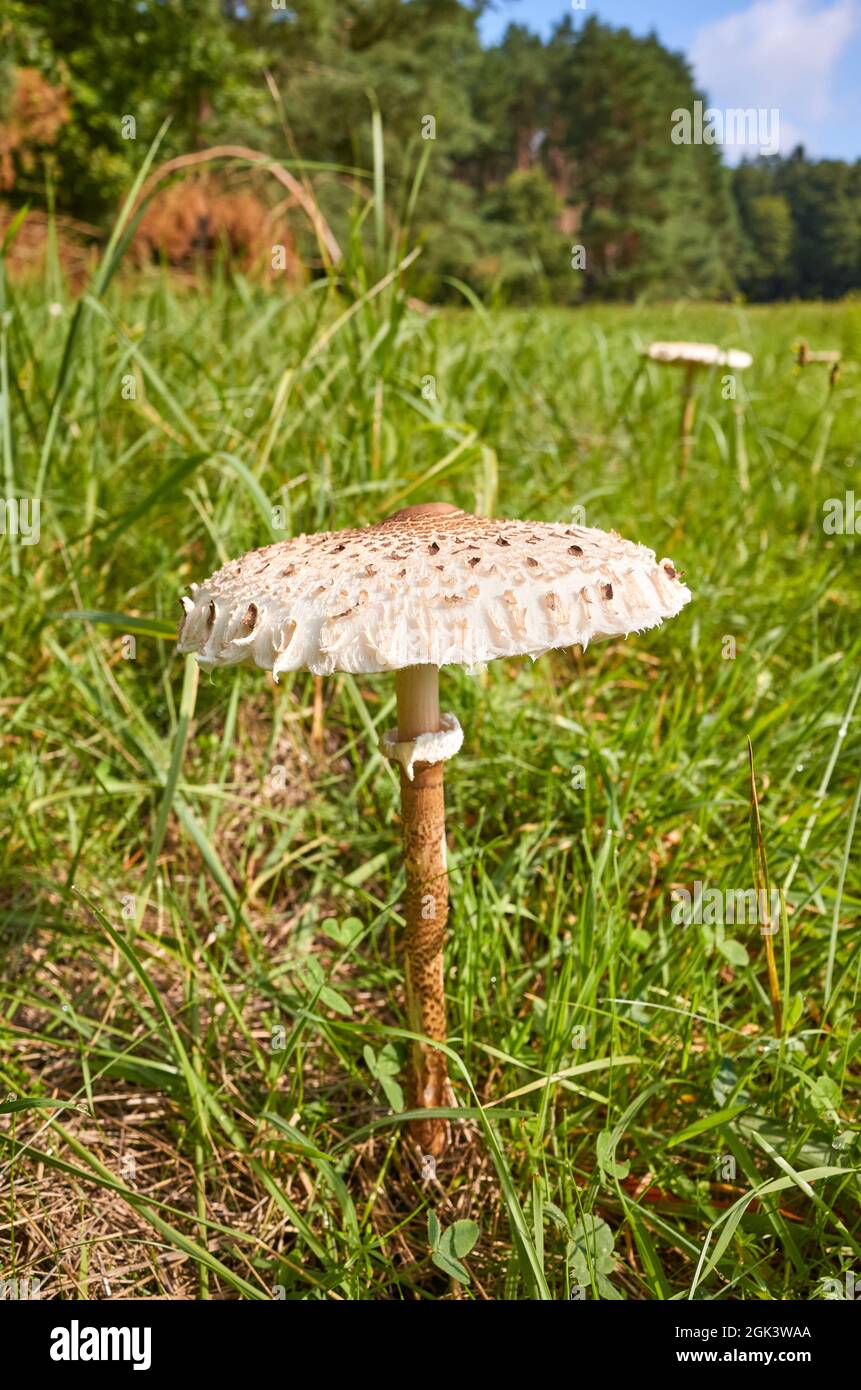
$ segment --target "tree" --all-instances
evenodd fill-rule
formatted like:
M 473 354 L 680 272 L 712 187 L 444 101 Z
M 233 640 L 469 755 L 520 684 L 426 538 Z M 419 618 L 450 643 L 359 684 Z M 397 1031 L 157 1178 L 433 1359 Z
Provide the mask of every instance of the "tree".
M 691 106 L 698 95 L 685 60 L 665 50 L 654 35 L 639 39 L 626 30 L 614 30 L 592 18 L 577 32 L 567 19 L 552 40 L 560 139 L 575 168 L 574 194 L 582 204 L 581 234 L 587 249 L 587 289 L 613 297 L 628 297 L 650 289 L 658 293 L 725 292 L 732 284 L 731 264 L 735 235 L 732 207 L 717 148 L 709 145 L 674 145 L 670 140 L 671 111 Z
M 775 157 L 744 162 L 733 173 L 733 189 L 744 231 L 745 251 L 738 275 L 746 293 L 758 299 L 785 296 L 836 298 L 861 285 L 861 166 L 832 160 L 810 161 L 800 146 L 788 158 Z
M 838 296 L 861 285 L 861 163 L 808 159 L 803 150 L 726 169 L 718 145 L 672 143 L 673 113 L 704 99 L 683 56 L 668 51 L 653 34 L 643 38 L 591 18 L 578 27 L 567 17 L 546 42 L 522 25 L 509 25 L 501 44 L 483 49 L 476 24 L 487 0 L 111 0 L 5 0 L 0 30 L 0 172 L 12 200 L 44 203 L 48 168 L 58 209 L 90 222 L 108 223 L 163 120 L 172 119 L 162 150 L 166 157 L 221 143 L 251 146 L 303 169 L 339 241 L 362 235 L 364 275 L 388 269 L 401 214 L 410 206 L 413 236 L 424 244 L 415 276 L 424 297 L 444 296 L 452 275 L 518 299 L 700 295 L 727 296 L 738 287 L 754 298 Z M 382 220 L 364 215 L 381 180 L 386 198 Z M 313 263 L 317 245 L 298 220 L 299 253 Z M 585 274 L 571 269 L 571 244 L 585 246 Z M 418 166 L 425 172 L 417 197 L 412 192 Z
M 582 291 L 582 277 L 572 265 L 569 242 L 559 228 L 562 204 L 547 173 L 539 165 L 525 170 L 514 170 L 501 186 L 489 195 L 484 206 L 484 217 L 495 233 L 495 256 L 490 258 L 482 277 L 487 287 L 499 291 L 504 298 L 523 301 L 543 297 L 556 303 L 575 303 Z
M 183 153 L 230 131 L 234 140 L 250 122 L 257 130 L 262 97 L 256 86 L 258 67 L 218 0 L 134 0 L 75 0 L 75 4 L 58 6 L 50 0 L 29 0 L 27 29 L 13 25 L 14 46 L 36 45 L 44 77 L 68 91 L 72 118 L 57 138 L 56 150 L 62 177 L 57 188 L 57 205 L 92 221 L 111 213 L 141 161 L 143 152 L 166 117 L 173 118 L 164 153 Z

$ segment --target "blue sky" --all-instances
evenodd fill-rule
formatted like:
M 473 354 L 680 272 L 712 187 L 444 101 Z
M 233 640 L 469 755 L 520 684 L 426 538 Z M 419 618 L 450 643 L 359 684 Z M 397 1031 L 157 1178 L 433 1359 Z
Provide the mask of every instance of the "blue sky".
M 501 37 L 509 21 L 524 24 L 546 36 L 558 20 L 570 13 L 576 23 L 591 15 L 643 35 L 653 29 L 668 47 L 685 52 L 699 81 L 714 108 L 752 108 L 779 111 L 780 146 L 783 153 L 802 142 L 813 157 L 861 158 L 861 0 L 586 0 L 583 9 L 573 9 L 572 0 L 496 0 L 495 8 L 484 16 L 481 26 L 484 39 L 490 43 Z

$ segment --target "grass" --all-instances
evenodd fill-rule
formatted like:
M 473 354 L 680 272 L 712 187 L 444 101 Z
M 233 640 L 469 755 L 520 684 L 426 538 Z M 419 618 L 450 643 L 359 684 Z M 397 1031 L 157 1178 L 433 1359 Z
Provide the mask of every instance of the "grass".
M 853 939 L 861 898 L 855 832 L 861 759 L 857 537 L 823 530 L 823 507 L 857 480 L 861 305 L 605 307 L 524 312 L 470 308 L 424 312 L 408 304 L 408 271 L 374 277 L 356 263 L 341 277 L 276 294 L 223 274 L 186 288 L 163 276 L 104 275 L 75 309 L 59 279 L 5 288 L 0 339 L 5 497 L 33 496 L 41 470 L 41 541 L 1 538 L 0 1091 L 0 1214 L 7 1278 L 41 1280 L 41 1297 L 368 1299 L 653 1299 L 822 1298 L 825 1281 L 861 1269 L 858 1211 L 859 955 Z M 529 662 L 497 662 L 479 677 L 446 670 L 443 701 L 464 724 L 466 745 L 447 773 L 453 906 L 447 984 L 458 1116 L 452 1148 L 433 1174 L 401 1139 L 398 1087 L 406 1056 L 399 946 L 401 877 L 397 784 L 375 741 L 392 722 L 392 680 L 327 679 L 321 748 L 313 736 L 314 681 L 241 669 L 202 677 L 173 652 L 178 593 L 239 552 L 299 532 L 374 521 L 402 504 L 443 499 L 487 514 L 581 520 L 643 540 L 683 569 L 695 601 L 663 630 Z M 678 479 L 679 377 L 637 357 L 653 336 L 716 340 L 754 353 L 733 406 L 716 375 L 703 379 L 688 477 Z M 773 946 L 784 1021 L 776 1035 L 763 940 L 756 926 L 677 925 L 674 890 L 754 888 L 765 857 L 786 906 Z M 844 350 L 846 367 L 833 393 L 819 369 L 792 367 L 798 339 Z M 755 759 L 762 846 L 752 820 L 747 738 Z

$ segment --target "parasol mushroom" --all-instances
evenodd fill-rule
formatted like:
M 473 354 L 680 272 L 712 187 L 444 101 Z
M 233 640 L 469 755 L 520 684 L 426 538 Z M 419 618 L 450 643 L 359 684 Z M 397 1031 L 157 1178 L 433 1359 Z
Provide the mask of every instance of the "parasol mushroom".
M 415 1108 L 436 1108 L 452 1104 L 444 1053 L 432 1044 L 446 1040 L 443 947 L 448 911 L 443 764 L 459 750 L 464 736 L 455 715 L 439 712 L 439 671 L 448 664 L 475 668 L 496 657 L 537 656 L 548 650 L 644 630 L 677 613 L 692 597 L 671 562 L 611 532 L 559 523 L 480 519 L 446 503 L 409 506 L 371 527 L 300 536 L 250 553 L 228 564 L 184 598 L 177 649 L 194 654 L 204 668 L 250 661 L 273 674 L 306 669 L 316 674 L 395 672 L 398 729 L 382 736 L 380 750 L 399 764 L 406 873 L 405 977 L 408 1026 L 423 1039 L 413 1044 L 410 1101 Z M 424 1153 L 441 1154 L 448 1138 L 448 1125 L 442 1116 L 414 1122 L 413 1133 Z
M 837 383 L 840 373 L 841 354 L 839 350 L 832 350 L 812 351 L 806 341 L 802 340 L 798 346 L 796 356 L 797 367 L 802 368 L 810 364 L 821 364 L 830 366 L 829 384 L 832 388 Z
M 723 350 L 714 344 L 682 342 L 653 342 L 644 354 L 648 359 L 664 365 L 680 366 L 684 368 L 683 403 L 680 432 L 681 446 L 681 471 L 684 476 L 691 449 L 695 411 L 695 375 L 699 369 L 726 366 L 733 370 L 744 370 L 752 365 L 752 357 L 747 352 L 735 349 Z

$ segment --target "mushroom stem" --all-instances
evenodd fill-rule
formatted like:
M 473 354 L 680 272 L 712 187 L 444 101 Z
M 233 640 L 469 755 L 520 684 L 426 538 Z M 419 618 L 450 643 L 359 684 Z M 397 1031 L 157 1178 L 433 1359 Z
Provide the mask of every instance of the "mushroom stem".
M 323 677 L 315 674 L 314 679 L 313 711 L 310 738 L 311 748 L 316 758 L 320 758 L 324 750 L 324 730 Z
M 443 1042 L 446 1036 L 443 960 L 443 946 L 448 912 L 443 763 L 416 763 L 412 780 L 400 769 L 406 883 L 406 925 L 405 970 L 408 1025 L 412 1031 Z M 401 742 L 440 730 L 439 672 L 436 666 L 420 665 L 406 668 L 396 673 L 398 737 Z M 452 1102 L 445 1055 L 426 1042 L 413 1043 L 410 1104 L 414 1108 L 447 1106 Z M 437 1156 L 445 1149 L 450 1128 L 443 1118 L 429 1118 L 411 1123 L 411 1131 L 423 1152 Z
M 696 402 L 695 397 L 695 367 L 689 364 L 685 370 L 683 389 L 683 406 L 681 424 L 681 476 L 684 477 L 691 450 Z

